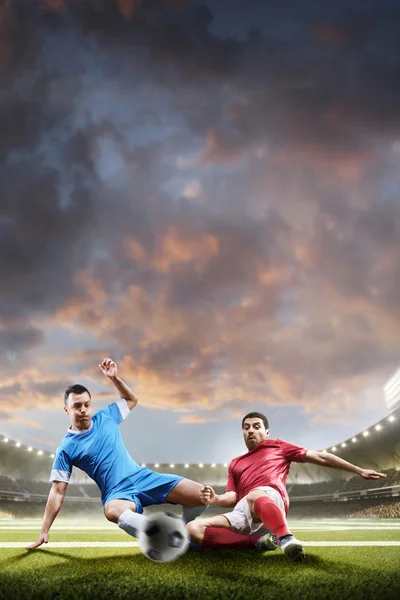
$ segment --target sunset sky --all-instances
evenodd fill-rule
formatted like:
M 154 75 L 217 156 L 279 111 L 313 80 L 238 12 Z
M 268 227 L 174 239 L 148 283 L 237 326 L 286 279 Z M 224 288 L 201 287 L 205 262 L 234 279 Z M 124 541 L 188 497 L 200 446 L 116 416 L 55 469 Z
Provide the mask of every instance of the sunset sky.
M 400 365 L 400 3 L 396 1 L 219 0 L 204 2 L 177 0 L 9 0 L 0 6 L 0 433 L 51 452 L 60 444 L 69 423 L 63 411 L 63 390 L 79 381 L 91 389 L 97 410 L 118 397 L 97 365 L 107 355 L 117 361 L 120 376 L 133 388 L 141 402 L 121 428 L 127 448 L 138 462 L 225 462 L 244 451 L 240 417 L 254 409 L 265 413 L 271 421 L 271 435 L 317 450 L 339 442 L 387 415 L 382 385 Z

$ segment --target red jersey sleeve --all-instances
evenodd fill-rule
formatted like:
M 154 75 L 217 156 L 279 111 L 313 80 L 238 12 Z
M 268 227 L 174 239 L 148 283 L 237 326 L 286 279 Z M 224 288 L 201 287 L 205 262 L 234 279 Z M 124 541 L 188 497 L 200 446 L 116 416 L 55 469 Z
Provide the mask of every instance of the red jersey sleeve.
M 303 462 L 305 455 L 308 450 L 306 448 L 298 446 L 279 439 L 283 455 L 289 462 Z
M 230 463 L 228 469 L 228 479 L 226 487 L 225 492 L 234 491 L 232 492 L 237 492 L 237 488 L 234 476 L 233 474 L 232 463 Z

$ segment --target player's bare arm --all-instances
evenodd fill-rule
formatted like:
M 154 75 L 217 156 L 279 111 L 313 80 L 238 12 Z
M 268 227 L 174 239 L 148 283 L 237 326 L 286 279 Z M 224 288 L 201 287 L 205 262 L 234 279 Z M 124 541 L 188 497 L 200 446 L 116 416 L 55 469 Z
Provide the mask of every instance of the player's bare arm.
M 48 497 L 43 522 L 39 536 L 35 542 L 27 547 L 29 549 L 34 549 L 48 542 L 49 531 L 53 523 L 61 508 L 65 495 L 68 484 L 66 482 L 56 481 L 53 484 Z
M 214 490 L 211 486 L 205 485 L 201 490 L 200 495 L 201 503 L 206 504 L 213 505 L 221 507 L 234 507 L 237 501 L 237 496 L 236 492 L 231 491 L 225 493 L 221 495 L 216 494 Z
M 372 479 L 387 478 L 386 474 L 367 469 L 363 469 L 336 456 L 333 454 L 315 451 L 308 451 L 305 455 L 304 462 L 314 464 L 320 466 L 353 472 L 365 479 Z
M 125 399 L 127 403 L 130 410 L 131 410 L 138 404 L 138 399 L 128 385 L 118 376 L 118 372 L 116 363 L 109 358 L 105 358 L 99 366 L 104 375 L 107 376 L 114 385 L 118 391 L 121 398 Z

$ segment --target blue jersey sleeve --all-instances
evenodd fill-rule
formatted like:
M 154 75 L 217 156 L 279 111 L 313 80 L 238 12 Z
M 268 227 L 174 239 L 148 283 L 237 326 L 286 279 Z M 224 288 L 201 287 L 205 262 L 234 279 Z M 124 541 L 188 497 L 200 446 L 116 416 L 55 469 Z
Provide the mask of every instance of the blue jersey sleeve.
M 130 410 L 125 399 L 121 398 L 119 400 L 111 404 L 105 408 L 100 411 L 105 415 L 112 418 L 118 425 L 129 415 Z
M 68 483 L 71 476 L 73 466 L 71 462 L 70 458 L 67 453 L 63 448 L 58 448 L 56 452 L 56 456 L 53 465 L 51 473 L 50 482 L 58 481 Z

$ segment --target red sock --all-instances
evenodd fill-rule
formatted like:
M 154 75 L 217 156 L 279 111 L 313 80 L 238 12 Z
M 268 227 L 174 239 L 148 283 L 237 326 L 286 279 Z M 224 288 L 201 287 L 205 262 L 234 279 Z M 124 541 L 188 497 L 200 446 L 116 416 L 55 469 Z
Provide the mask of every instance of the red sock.
M 238 534 L 228 529 L 213 527 L 207 527 L 205 530 L 202 546 L 204 549 L 223 548 L 247 548 L 254 547 L 260 536 L 250 536 Z
M 286 519 L 280 507 L 272 500 L 266 496 L 258 497 L 254 504 L 254 511 L 265 526 L 268 529 L 278 537 L 291 534 L 287 524 Z

